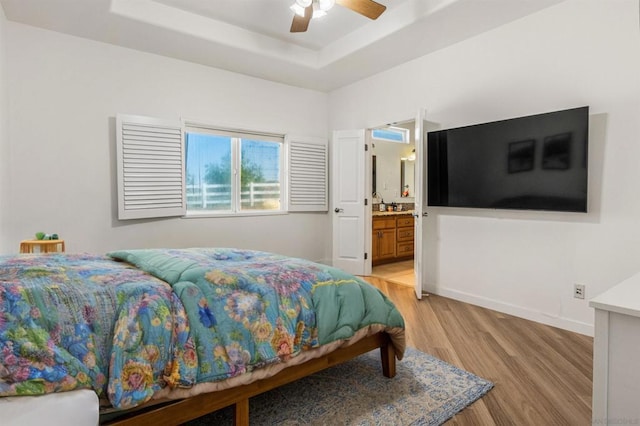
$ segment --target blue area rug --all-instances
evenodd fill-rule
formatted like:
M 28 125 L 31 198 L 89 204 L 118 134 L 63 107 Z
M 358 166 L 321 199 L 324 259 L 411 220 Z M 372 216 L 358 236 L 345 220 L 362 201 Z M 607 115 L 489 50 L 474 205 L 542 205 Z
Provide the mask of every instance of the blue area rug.
M 382 375 L 378 349 L 345 363 L 250 399 L 250 425 L 440 425 L 488 392 L 494 385 L 490 382 L 436 358 L 409 347 L 402 361 L 397 363 L 397 376 L 390 380 Z M 219 425 L 232 425 L 232 409 L 225 409 L 186 423 L 190 426 Z

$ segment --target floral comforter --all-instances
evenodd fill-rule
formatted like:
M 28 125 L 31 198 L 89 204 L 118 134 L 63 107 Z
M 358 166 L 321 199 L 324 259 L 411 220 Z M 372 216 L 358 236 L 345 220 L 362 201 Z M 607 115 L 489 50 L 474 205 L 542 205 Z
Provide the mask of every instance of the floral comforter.
M 198 249 L 164 250 L 122 250 L 108 254 L 111 258 L 82 255 L 28 255 L 0 258 L 0 396 L 37 394 L 89 387 L 108 397 L 113 407 L 126 409 L 146 401 L 159 389 L 165 387 L 190 387 L 197 383 L 227 379 L 298 355 L 301 351 L 353 336 L 356 331 L 369 325 L 382 324 L 391 328 L 404 328 L 402 317 L 390 301 L 378 290 L 361 280 L 334 268 L 303 260 L 263 252 L 229 249 Z
M 194 383 L 196 373 L 188 322 L 184 306 L 168 284 L 129 265 L 104 257 L 85 255 L 51 254 L 0 257 L 0 396 L 41 394 L 83 388 L 93 388 L 100 396 L 107 397 L 115 407 L 128 408 L 150 399 L 154 392 L 168 385 L 172 386 Z M 170 374 L 174 370 L 180 370 L 179 374 Z

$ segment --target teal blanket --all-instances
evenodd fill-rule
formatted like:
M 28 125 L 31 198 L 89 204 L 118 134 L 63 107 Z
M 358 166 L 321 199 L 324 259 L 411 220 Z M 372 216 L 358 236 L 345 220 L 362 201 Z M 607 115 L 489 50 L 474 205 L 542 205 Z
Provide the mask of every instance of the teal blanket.
M 179 296 L 187 311 L 199 361 L 197 382 L 229 378 L 261 366 L 294 357 L 301 351 L 335 341 L 352 337 L 357 330 L 370 325 L 379 324 L 394 328 L 404 328 L 403 318 L 393 304 L 379 290 L 360 279 L 335 268 L 301 259 L 257 251 L 218 248 L 131 250 L 108 253 L 114 258 L 124 260 L 169 283 Z

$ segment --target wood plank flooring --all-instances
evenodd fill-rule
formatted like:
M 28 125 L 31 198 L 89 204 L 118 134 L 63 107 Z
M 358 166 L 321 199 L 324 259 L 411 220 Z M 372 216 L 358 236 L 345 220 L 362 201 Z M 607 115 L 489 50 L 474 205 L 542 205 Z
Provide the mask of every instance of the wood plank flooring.
M 363 278 L 383 291 L 394 302 L 405 318 L 408 345 L 432 355 L 493 382 L 495 386 L 488 394 L 450 420 L 446 425 L 591 425 L 592 366 L 593 338 L 533 322 L 443 297 L 432 295 L 417 301 L 412 288 L 374 277 Z
M 388 281 L 413 287 L 415 282 L 414 271 L 414 260 L 407 260 L 403 261 L 379 265 L 372 268 L 371 276 L 382 278 Z

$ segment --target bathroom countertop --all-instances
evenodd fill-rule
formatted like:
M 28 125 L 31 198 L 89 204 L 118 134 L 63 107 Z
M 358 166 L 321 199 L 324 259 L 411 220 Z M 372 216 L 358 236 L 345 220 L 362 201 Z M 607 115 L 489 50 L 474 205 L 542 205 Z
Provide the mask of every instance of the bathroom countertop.
M 373 211 L 372 214 L 374 216 L 388 216 L 405 215 L 409 215 L 413 213 L 413 210 L 404 210 L 400 211 L 390 211 L 392 212 L 386 211 Z

